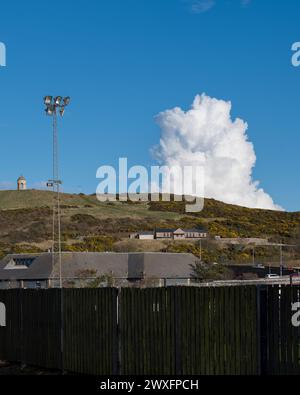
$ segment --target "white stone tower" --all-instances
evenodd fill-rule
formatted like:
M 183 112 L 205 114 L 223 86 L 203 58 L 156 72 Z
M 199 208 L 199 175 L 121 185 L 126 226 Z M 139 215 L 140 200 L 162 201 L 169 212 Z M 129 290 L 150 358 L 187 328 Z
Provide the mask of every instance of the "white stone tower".
M 17 181 L 17 187 L 19 191 L 24 190 L 28 189 L 27 188 L 27 184 L 26 179 L 22 176 L 20 176 Z

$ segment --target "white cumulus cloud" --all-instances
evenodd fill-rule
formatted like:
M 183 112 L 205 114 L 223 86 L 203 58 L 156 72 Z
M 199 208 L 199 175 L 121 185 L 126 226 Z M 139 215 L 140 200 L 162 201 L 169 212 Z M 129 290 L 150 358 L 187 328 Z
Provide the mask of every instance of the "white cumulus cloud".
M 259 186 L 259 182 L 253 180 L 252 174 L 256 161 L 256 157 L 253 144 L 248 140 L 247 132 L 248 126 L 242 119 L 231 120 L 231 102 L 215 99 L 204 94 L 196 96 L 190 110 L 185 111 L 178 107 L 160 113 L 156 118 L 161 130 L 160 144 L 152 149 L 155 158 L 163 165 L 170 166 L 204 166 L 205 178 L 205 197 L 212 198 L 228 203 L 254 208 L 260 208 L 277 210 L 281 209 L 265 191 Z M 173 185 L 174 192 L 182 190 L 180 186 Z

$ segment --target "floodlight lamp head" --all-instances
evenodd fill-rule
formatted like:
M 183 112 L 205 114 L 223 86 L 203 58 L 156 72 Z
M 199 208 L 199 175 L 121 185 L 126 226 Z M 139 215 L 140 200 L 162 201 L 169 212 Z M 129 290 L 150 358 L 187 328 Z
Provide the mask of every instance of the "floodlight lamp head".
M 65 109 L 63 106 L 60 110 L 60 115 L 63 116 L 65 111 Z
M 45 111 L 47 115 L 52 116 L 54 112 L 53 108 L 52 107 L 51 105 L 50 107 L 48 107 Z
M 46 106 L 47 106 L 51 105 L 52 101 L 52 96 L 45 96 L 44 98 L 44 102 Z
M 55 96 L 54 102 L 56 106 L 60 106 L 62 99 L 62 97 L 61 96 L 57 96 L 56 98 Z
M 63 99 L 64 103 L 65 107 L 66 106 L 70 103 L 70 99 L 71 100 L 69 96 L 68 96 Z

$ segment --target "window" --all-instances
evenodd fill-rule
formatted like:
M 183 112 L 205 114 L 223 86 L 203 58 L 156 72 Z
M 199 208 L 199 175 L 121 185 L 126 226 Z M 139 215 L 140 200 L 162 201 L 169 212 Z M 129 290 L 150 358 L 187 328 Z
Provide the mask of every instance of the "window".
M 33 262 L 35 258 L 15 258 L 13 259 L 15 266 L 21 266 L 25 267 L 23 266 L 30 267 Z

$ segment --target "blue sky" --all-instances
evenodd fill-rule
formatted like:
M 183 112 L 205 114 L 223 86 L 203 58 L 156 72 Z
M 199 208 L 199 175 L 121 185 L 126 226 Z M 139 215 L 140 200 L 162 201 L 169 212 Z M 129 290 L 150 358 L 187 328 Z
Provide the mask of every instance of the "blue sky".
M 95 177 L 97 168 L 104 164 L 116 165 L 118 157 L 127 156 L 131 165 L 138 164 L 151 165 L 154 161 L 149 151 L 151 147 L 159 142 L 160 130 L 153 117 L 164 110 L 178 106 L 188 110 L 196 94 L 205 92 L 209 96 L 232 101 L 232 116 L 241 118 L 249 124 L 248 136 L 255 148 L 257 161 L 253 174 L 267 193 L 271 195 L 275 202 L 288 210 L 300 210 L 298 172 L 300 161 L 299 149 L 300 69 L 291 66 L 291 45 L 300 39 L 300 2 L 296 0 L 277 1 L 265 0 L 150 0 L 87 0 L 41 2 L 37 0 L 12 1 L 1 4 L 0 23 L 0 40 L 7 46 L 7 68 L 0 67 L 0 125 L 1 135 L 0 184 L 9 186 L 21 173 L 26 176 L 32 188 L 51 176 L 51 121 L 43 112 L 43 96 L 47 94 L 71 95 L 72 102 L 64 118 L 60 136 L 62 174 L 66 191 L 94 193 L 98 182 Z

